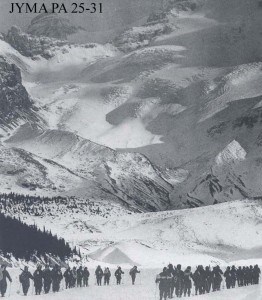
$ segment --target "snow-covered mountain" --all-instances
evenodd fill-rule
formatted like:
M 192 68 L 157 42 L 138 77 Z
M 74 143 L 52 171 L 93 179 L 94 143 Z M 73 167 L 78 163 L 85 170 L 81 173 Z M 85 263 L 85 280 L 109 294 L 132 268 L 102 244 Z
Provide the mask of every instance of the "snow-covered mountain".
M 125 29 L 108 44 L 76 43 L 44 35 L 45 19 L 34 27 L 35 31 L 25 33 L 16 26 L 0 37 L 0 98 L 5 114 L 1 114 L 0 179 L 0 212 L 17 217 L 29 224 L 35 224 L 65 238 L 72 246 L 78 246 L 91 267 L 100 264 L 114 266 L 119 264 L 129 267 L 134 264 L 147 267 L 159 267 L 170 262 L 186 265 L 205 264 L 225 264 L 261 256 L 261 223 L 262 175 L 261 171 L 262 119 L 262 47 L 260 34 L 262 9 L 257 0 L 189 0 L 183 1 L 167 0 L 146 18 Z
M 35 132 L 28 126 L 24 126 L 13 135 L 10 139 L 6 141 L 6 145 L 16 147 L 11 149 L 16 152 L 23 148 L 22 153 L 29 155 L 33 155 L 40 163 L 38 168 L 42 169 L 43 161 L 49 165 L 44 167 L 47 176 L 54 176 L 52 182 L 54 186 L 52 193 L 58 195 L 62 192 L 73 195 L 82 195 L 96 200 L 103 199 L 112 199 L 131 207 L 149 211 L 160 210 L 167 209 L 170 203 L 169 194 L 172 190 L 173 186 L 161 177 L 159 170 L 143 155 L 136 153 L 121 153 L 107 147 L 105 147 L 84 139 L 72 133 L 56 130 L 43 131 L 39 130 Z M 61 167 L 65 173 L 64 182 L 59 180 L 61 174 Z M 45 192 L 45 187 L 38 185 L 36 191 L 41 193 L 41 189 Z M 33 182 L 36 176 L 31 173 Z M 26 177 L 21 172 L 22 179 Z M 8 165 L 12 159 L 8 158 Z M 14 164 L 19 168 L 17 163 Z
M 258 29 L 261 24 L 262 11 L 257 1 L 223 1 L 218 5 L 215 0 L 191 1 L 166 1 L 142 23 L 140 22 L 125 30 L 109 44 L 77 44 L 43 36 L 40 30 L 35 37 L 14 27 L 0 39 L 0 53 L 9 64 L 14 63 L 22 70 L 23 84 L 37 112 L 38 120 L 19 123 L 3 134 L 4 151 L 22 151 L 36 160 L 50 160 L 54 166 L 67 170 L 78 182 L 74 193 L 70 187 L 60 191 L 80 194 L 89 192 L 103 198 L 109 194 L 123 202 L 150 210 L 191 207 L 247 198 L 256 199 L 261 197 L 261 182 L 256 174 L 260 174 L 262 70 L 261 59 L 262 47 Z M 94 190 L 80 187 L 87 180 Z M 40 18 L 39 28 L 45 28 Z

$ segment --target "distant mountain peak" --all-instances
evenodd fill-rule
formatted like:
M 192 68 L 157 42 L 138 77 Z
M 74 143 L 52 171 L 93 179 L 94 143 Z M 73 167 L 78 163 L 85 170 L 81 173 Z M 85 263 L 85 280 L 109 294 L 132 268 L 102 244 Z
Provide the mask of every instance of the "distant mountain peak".
M 27 29 L 27 33 L 37 36 L 44 36 L 57 39 L 66 40 L 69 35 L 74 34 L 81 30 L 86 30 L 82 27 L 73 25 L 68 19 L 62 17 L 55 13 L 48 13 L 50 14 L 43 13 L 32 19 L 31 23 L 28 27 Z
M 234 140 L 224 148 L 224 150 L 217 155 L 216 160 L 215 160 L 217 165 L 229 164 L 233 163 L 237 161 L 241 161 L 245 160 L 247 153 L 243 147 L 235 140 Z

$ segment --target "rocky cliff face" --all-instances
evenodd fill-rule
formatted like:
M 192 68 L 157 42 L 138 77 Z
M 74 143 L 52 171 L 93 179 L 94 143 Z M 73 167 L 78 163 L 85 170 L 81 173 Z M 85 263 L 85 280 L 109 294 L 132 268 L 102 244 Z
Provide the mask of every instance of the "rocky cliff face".
M 52 53 L 50 51 L 51 48 L 56 47 L 60 47 L 64 46 L 67 42 L 53 39 L 46 37 L 35 37 L 23 32 L 20 28 L 14 26 L 6 33 L 8 34 L 3 34 L 3 39 L 8 43 L 15 49 L 23 55 L 27 57 L 34 57 L 40 55 L 48 59 L 52 57 Z
M 28 121 L 36 122 L 38 118 L 36 114 L 36 109 L 28 93 L 22 83 L 21 73 L 19 68 L 13 64 L 9 64 L 4 58 L 0 56 L 0 126 L 3 130 L 7 130 L 11 128 L 14 128 L 20 123 Z

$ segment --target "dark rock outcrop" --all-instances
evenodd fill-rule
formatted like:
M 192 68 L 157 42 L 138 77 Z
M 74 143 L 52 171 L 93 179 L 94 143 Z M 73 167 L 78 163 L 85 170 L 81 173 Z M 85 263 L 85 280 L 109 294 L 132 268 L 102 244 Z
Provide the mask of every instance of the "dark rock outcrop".
M 55 13 L 52 13 L 48 14 L 44 13 L 39 15 L 32 20 L 30 25 L 28 26 L 27 33 L 28 33 L 35 36 L 43 36 L 57 39 L 66 40 L 69 35 L 74 34 L 81 30 L 86 30 L 80 26 L 76 26 L 72 24 L 71 23 L 68 19 L 62 17 Z
M 9 64 L 4 58 L 0 56 L 0 126 L 5 129 L 12 127 L 21 119 L 27 119 L 33 117 L 34 113 L 33 112 L 34 107 L 32 102 L 25 88 L 22 84 L 22 81 L 20 69 L 14 64 Z
M 8 43 L 21 54 L 27 57 L 33 57 L 39 55 L 47 59 L 52 57 L 52 52 L 49 50 L 54 47 L 59 47 L 64 46 L 68 42 L 49 38 L 45 37 L 35 37 L 23 32 L 20 28 L 14 26 L 6 33 L 8 34 L 3 34 L 3 39 Z

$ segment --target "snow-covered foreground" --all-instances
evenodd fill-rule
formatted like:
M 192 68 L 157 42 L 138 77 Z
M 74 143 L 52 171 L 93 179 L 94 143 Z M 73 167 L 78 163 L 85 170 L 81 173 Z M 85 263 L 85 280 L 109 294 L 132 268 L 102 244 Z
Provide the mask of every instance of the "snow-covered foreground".
M 134 300 L 134 298 L 144 300 L 158 299 L 158 286 L 154 283 L 155 275 L 160 271 L 158 270 L 146 269 L 148 270 L 142 270 L 141 275 L 138 275 L 137 280 L 137 284 L 134 286 L 131 285 L 131 281 L 126 271 L 123 284 L 119 286 L 116 285 L 113 277 L 110 286 L 103 286 L 99 287 L 95 285 L 94 280 L 93 269 L 91 272 L 90 285 L 86 288 L 77 288 L 69 290 L 63 290 L 56 294 L 51 293 L 47 295 L 36 296 L 32 294 L 32 284 L 26 299 L 37 299 L 42 300 L 46 299 L 55 300 L 61 299 L 66 300 L 83 300 L 87 299 L 98 300 Z M 222 291 L 200 296 L 194 296 L 193 298 L 197 300 L 210 300 L 208 299 L 217 300 L 261 300 L 262 296 L 262 285 L 257 286 L 251 286 L 243 288 L 237 288 L 233 290 L 227 290 L 223 289 Z M 18 284 L 18 276 L 19 270 L 16 269 L 9 271 L 13 277 L 14 281 L 12 285 L 10 298 L 8 299 L 15 300 L 25 297 L 21 295 L 21 289 Z M 9 288 L 6 295 L 8 297 Z

